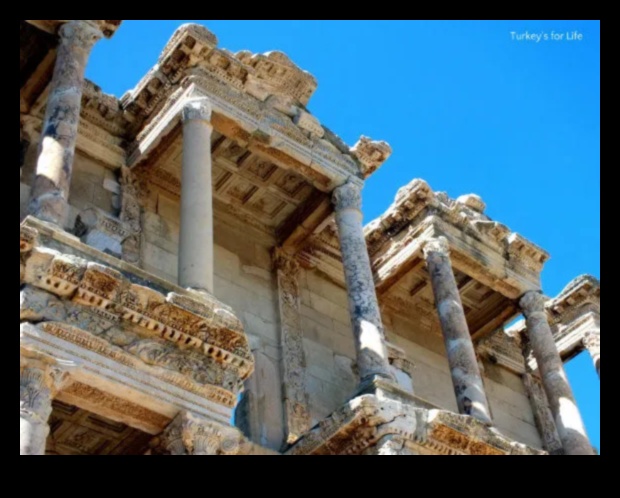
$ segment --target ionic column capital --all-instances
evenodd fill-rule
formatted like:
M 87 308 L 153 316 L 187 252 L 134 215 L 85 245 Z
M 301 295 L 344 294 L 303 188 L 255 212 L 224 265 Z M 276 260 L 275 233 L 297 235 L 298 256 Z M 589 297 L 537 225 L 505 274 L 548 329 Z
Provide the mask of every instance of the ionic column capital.
M 525 294 L 519 301 L 519 305 L 526 317 L 530 316 L 536 313 L 545 313 L 545 305 L 547 301 L 543 294 L 537 291 L 530 291 Z
M 332 197 L 332 201 L 335 207 L 336 211 L 340 211 L 350 209 L 361 211 L 362 207 L 362 186 L 349 180 L 348 182 L 334 190 Z
M 181 113 L 182 121 L 184 122 L 196 120 L 210 122 L 212 117 L 212 106 L 210 100 L 206 97 L 198 97 L 188 101 L 183 107 Z
M 450 255 L 450 248 L 449 243 L 446 237 L 441 236 L 434 238 L 428 239 L 423 246 L 423 252 L 426 259 L 428 259 L 432 254 L 437 253 L 449 257 Z
M 61 42 L 69 46 L 90 50 L 98 40 L 100 40 L 104 35 L 98 26 L 86 20 L 73 20 L 64 24 L 60 27 L 58 32 Z

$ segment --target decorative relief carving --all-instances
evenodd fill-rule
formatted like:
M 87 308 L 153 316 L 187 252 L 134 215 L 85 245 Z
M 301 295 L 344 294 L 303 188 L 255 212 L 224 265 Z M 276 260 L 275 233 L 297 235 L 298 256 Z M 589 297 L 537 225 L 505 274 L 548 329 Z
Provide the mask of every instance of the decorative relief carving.
M 120 415 L 123 419 L 130 418 L 138 421 L 142 425 L 147 425 L 153 429 L 158 428 L 162 430 L 169 424 L 170 420 L 166 417 L 134 403 L 130 402 L 109 394 L 91 386 L 76 382 L 63 389 L 62 393 L 65 399 L 77 398 L 83 403 L 87 403 L 91 411 L 94 409 L 102 409 L 109 413 Z
M 526 373 L 523 377 L 523 381 L 531 404 L 539 434 L 540 434 L 545 450 L 552 454 L 563 454 L 563 446 L 550 408 L 548 399 L 543 386 L 541 380 L 531 373 Z
M 225 455 L 231 456 L 249 453 L 249 444 L 239 431 L 231 427 L 226 427 L 188 413 L 184 412 L 177 416 L 173 422 L 168 426 L 157 442 L 155 453 L 175 456 L 180 455 L 206 456 Z
M 386 437 L 392 436 L 403 443 L 402 449 L 415 454 L 486 455 L 541 455 L 545 453 L 512 441 L 473 418 L 440 410 L 428 409 L 370 395 L 366 395 L 354 399 L 338 410 L 299 440 L 286 454 L 293 455 L 360 455 L 384 441 Z
M 201 386 L 220 386 L 220 394 L 215 395 L 219 399 L 223 397 L 227 406 L 235 406 L 234 393 L 239 392 L 243 382 L 253 371 L 253 358 L 241 323 L 229 308 L 209 296 L 171 293 L 166 296 L 152 289 L 133 284 L 117 271 L 97 263 L 89 263 L 74 256 L 64 255 L 46 248 L 34 247 L 23 259 L 23 283 L 28 284 L 20 294 L 20 316 L 22 320 L 51 320 L 55 322 L 42 325 L 46 331 L 104 355 L 122 359 L 123 355 L 96 341 L 104 340 L 135 356 L 148 365 L 166 368 L 185 376 Z M 35 244 L 36 233 L 26 227 L 20 227 L 20 241 Z M 75 326 L 101 337 L 90 339 Z M 48 291 L 47 296 L 36 288 Z M 72 325 L 63 326 L 61 321 Z
M 362 166 L 361 171 L 364 178 L 368 178 L 388 160 L 392 153 L 392 148 L 386 142 L 380 141 L 373 141 L 369 138 L 363 136 L 351 150 L 352 155 L 358 159 Z
M 540 272 L 549 255 L 541 249 L 517 234 L 511 233 L 506 226 L 492 220 L 484 214 L 484 202 L 474 194 L 463 196 L 456 201 L 451 199 L 444 193 L 434 193 L 425 181 L 414 180 L 399 191 L 393 204 L 382 216 L 369 224 L 365 230 L 369 251 L 377 277 L 377 286 L 381 288 L 398 279 L 398 275 L 407 270 L 416 254 L 410 248 L 415 247 L 414 243 L 426 237 L 443 234 L 449 239 L 453 254 L 452 259 L 459 262 L 459 269 L 472 276 L 476 276 L 487 286 L 511 299 L 524 292 L 540 286 Z
M 300 310 L 300 297 L 298 279 L 300 268 L 293 256 L 287 254 L 278 248 L 274 254 L 274 262 L 277 271 L 281 328 L 281 338 L 283 362 L 284 385 L 284 395 L 286 407 L 286 418 L 288 435 L 287 442 L 292 443 L 298 439 L 310 428 L 311 422 L 306 386 L 306 366 Z

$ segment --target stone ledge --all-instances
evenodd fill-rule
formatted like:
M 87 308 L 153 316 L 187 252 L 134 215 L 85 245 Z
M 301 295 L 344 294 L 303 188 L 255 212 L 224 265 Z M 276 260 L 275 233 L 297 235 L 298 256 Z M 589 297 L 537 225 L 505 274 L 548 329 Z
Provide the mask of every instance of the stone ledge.
M 411 455 L 547 455 L 544 451 L 537 450 L 511 440 L 473 418 L 441 410 L 424 408 L 375 395 L 362 395 L 352 400 L 315 427 L 288 450 L 287 455 L 352 455 L 375 454 L 377 444 L 386 438 L 398 441 L 401 450 L 391 454 Z
M 243 383 L 253 372 L 254 360 L 241 323 L 230 308 L 210 296 L 190 292 L 160 281 L 125 263 L 84 245 L 75 238 L 35 219 L 29 218 L 20 227 L 20 321 L 39 323 L 41 330 L 84 347 L 100 351 L 117 350 L 112 356 L 135 356 L 144 363 L 169 370 L 189 379 L 189 383 L 220 391 L 210 398 L 229 407 L 236 405 L 236 397 L 243 387 Z

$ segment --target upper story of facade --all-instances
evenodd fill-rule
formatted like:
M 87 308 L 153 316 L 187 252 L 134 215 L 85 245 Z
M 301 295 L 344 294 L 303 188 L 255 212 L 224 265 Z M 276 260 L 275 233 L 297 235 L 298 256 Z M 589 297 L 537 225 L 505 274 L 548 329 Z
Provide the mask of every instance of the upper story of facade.
M 543 309 L 525 312 L 529 322 L 503 330 L 530 305 L 523 300 L 541 291 L 540 275 L 549 254 L 485 214 L 485 203 L 475 194 L 453 199 L 417 179 L 401 189 L 385 215 L 362 227 L 361 192 L 365 179 L 385 163 L 392 152 L 388 143 L 364 137 L 350 147 L 307 110 L 318 81 L 280 52 L 234 54 L 218 46 L 217 37 L 201 25 L 184 25 L 175 32 L 150 72 L 119 100 L 83 78 L 88 53 L 98 38 L 112 36 L 121 21 L 20 21 L 20 265 L 22 339 L 20 368 L 47 371 L 50 358 L 76 358 L 68 343 L 94 351 L 93 335 L 101 354 L 143 374 L 129 383 L 130 371 L 115 376 L 89 356 L 88 367 L 77 368 L 57 390 L 57 402 L 91 412 L 168 442 L 177 427 L 188 433 L 183 451 L 195 452 L 196 417 L 225 426 L 236 409 L 235 422 L 246 438 L 220 428 L 218 454 L 233 439 L 238 452 L 272 451 L 304 454 L 381 452 L 396 440 L 399 452 L 473 454 L 584 452 L 584 437 L 572 440 L 564 417 L 554 400 L 565 387 L 549 385 L 531 355 L 550 345 L 522 339 L 535 330 L 534 337 L 547 337 L 533 317 Z M 598 337 L 598 367 L 600 373 L 600 284 L 583 278 L 545 307 L 564 361 Z M 42 302 L 63 308 L 60 317 L 32 310 Z M 74 453 L 76 444 L 58 434 L 57 452 Z M 380 415 L 386 408 L 408 420 L 401 428 Z M 55 346 L 49 350 L 38 334 L 54 336 Z M 93 388 L 112 401 L 96 404 Z M 114 398 L 136 406 L 115 410 Z M 587 289 L 589 306 L 574 303 Z M 551 374 L 561 371 L 562 363 L 549 362 Z M 70 319 L 83 312 L 89 320 Z M 57 405 L 52 416 L 62 419 Z

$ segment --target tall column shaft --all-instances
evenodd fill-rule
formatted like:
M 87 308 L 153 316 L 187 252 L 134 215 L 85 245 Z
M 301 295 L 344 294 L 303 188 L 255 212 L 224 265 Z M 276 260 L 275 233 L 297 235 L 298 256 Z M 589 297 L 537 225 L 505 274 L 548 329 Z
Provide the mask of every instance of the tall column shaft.
M 100 30 L 94 25 L 86 21 L 74 20 L 63 25 L 59 31 L 60 38 L 54 72 L 51 82 L 42 134 L 35 179 L 32 188 L 29 212 L 34 216 L 62 227 L 65 222 L 80 116 L 85 69 L 91 51 L 96 41 L 103 36 Z
M 582 418 L 579 411 L 548 322 L 544 306 L 545 302 L 544 298 L 539 292 L 530 292 L 521 297 L 520 306 L 526 318 L 528 334 L 533 353 L 537 361 L 542 380 L 566 455 L 593 455 L 594 451 L 588 438 Z
M 430 275 L 438 313 L 444 338 L 459 411 L 462 414 L 470 415 L 488 424 L 492 423 L 491 413 L 473 343 L 469 330 L 449 254 L 450 250 L 447 241 L 442 237 L 428 241 L 424 248 L 424 253 Z
M 361 210 L 361 187 L 350 182 L 334 190 L 333 200 L 336 212 L 336 222 L 338 227 L 350 310 L 357 353 L 357 361 L 361 382 L 379 376 L 393 380 L 388 359 L 386 344 L 381 316 L 375 289 L 374 281 L 363 229 L 363 216 Z
M 592 358 L 595 367 L 600 379 L 601 363 L 600 340 L 600 330 L 595 330 L 587 333 L 584 339 L 584 345 L 590 354 Z
M 182 175 L 181 218 L 179 257 L 179 286 L 213 294 L 214 266 L 212 170 L 211 141 L 213 128 L 210 122 L 212 112 L 210 103 L 206 97 L 190 101 L 184 108 L 182 113 L 183 125 L 183 152 Z
M 27 367 L 20 371 L 20 455 L 31 455 L 38 456 L 45 455 L 46 443 L 50 430 L 48 423 L 52 410 L 52 392 L 46 372 L 40 369 Z

